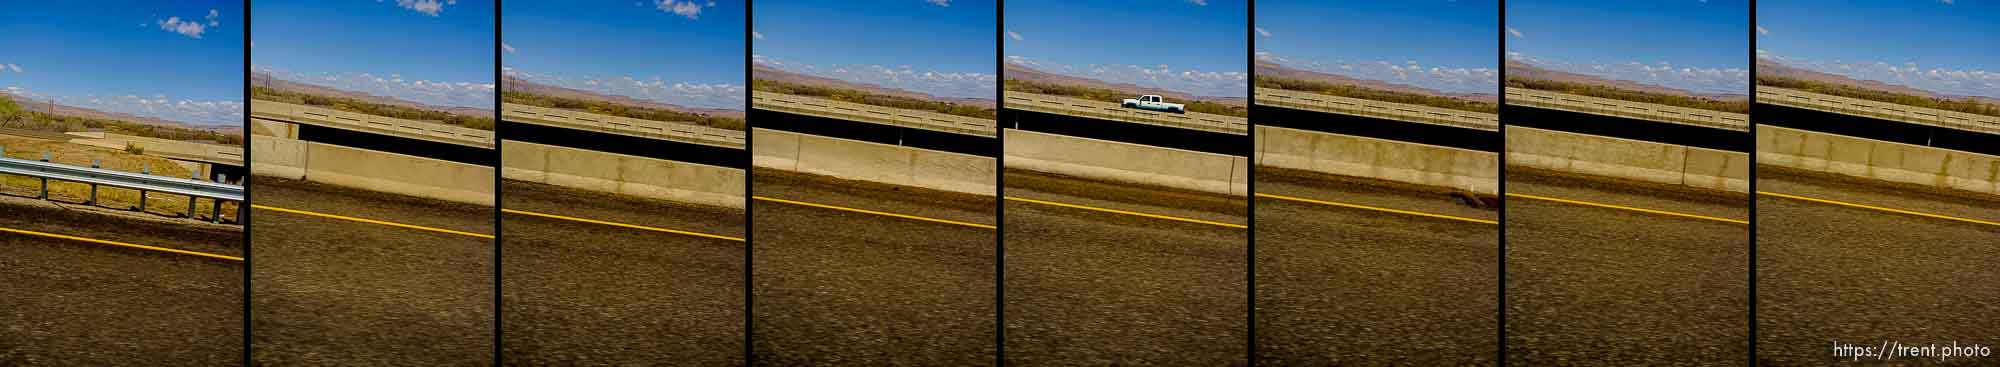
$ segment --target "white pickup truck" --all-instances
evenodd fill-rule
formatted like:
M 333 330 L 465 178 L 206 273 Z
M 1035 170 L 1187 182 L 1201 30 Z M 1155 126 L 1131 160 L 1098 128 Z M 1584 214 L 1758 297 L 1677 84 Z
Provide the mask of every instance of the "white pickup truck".
M 1185 108 L 1184 104 L 1168 103 L 1160 96 L 1156 95 L 1144 95 L 1136 99 L 1124 99 L 1121 106 L 1125 108 L 1132 108 L 1181 114 L 1185 114 Z

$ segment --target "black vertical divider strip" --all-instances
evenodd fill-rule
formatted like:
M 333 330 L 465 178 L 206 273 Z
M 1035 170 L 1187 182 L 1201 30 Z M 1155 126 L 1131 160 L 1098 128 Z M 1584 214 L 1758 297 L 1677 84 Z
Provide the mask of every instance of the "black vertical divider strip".
M 1256 148 L 1255 144 L 1256 128 L 1254 112 L 1246 120 L 1245 148 L 1246 166 L 1246 190 L 1245 194 L 1246 210 L 1246 280 L 1247 316 L 1245 339 L 1248 365 L 1254 367 L 1257 363 L 1256 307 L 1257 303 L 1256 274 L 1256 249 L 1255 245 L 1256 229 L 1256 185 Z M 1244 35 L 1246 39 L 1245 59 L 1250 82 L 1247 88 L 1247 106 L 1255 106 L 1256 73 L 1255 68 L 1256 20 L 1255 15 L 1256 9 L 1254 0 L 1247 5 L 1248 25 Z
M 994 281 L 995 287 L 995 366 L 1005 366 L 1005 216 L 1005 186 L 1004 182 L 1005 160 L 1005 128 L 998 122 L 998 112 L 1005 109 L 1004 89 L 1005 75 L 1004 59 L 1005 45 L 1004 1 L 995 1 L 996 31 L 994 35 L 996 52 L 995 59 L 996 74 L 1000 80 L 994 91 L 996 115 L 994 144 L 1000 145 L 995 151 L 995 188 L 994 205 L 996 226 L 994 255 L 995 263 Z
M 1506 195 L 1507 172 L 1507 144 L 1506 133 L 1507 120 L 1503 114 L 1496 119 L 1499 123 L 1499 147 L 1496 159 L 1500 160 L 1497 187 L 1498 195 L 1501 205 L 1498 215 L 1499 224 L 1496 228 L 1498 232 L 1497 251 L 1498 274 L 1496 311 L 1497 366 L 1507 366 L 1507 335 L 1506 312 L 1507 307 L 1506 288 L 1506 267 L 1507 261 L 1506 230 L 1508 207 Z M 1499 48 L 1496 47 L 1496 61 L 1501 64 L 1499 77 L 1502 82 L 1498 102 L 1498 106 L 1506 106 L 1505 83 L 1507 71 L 1505 67 L 1506 39 L 1506 11 L 1505 0 L 1500 0 L 1498 13 L 1499 29 L 1494 29 Z
M 501 154 L 502 145 L 498 130 L 502 127 L 496 122 L 501 121 L 501 89 L 497 87 L 493 96 L 493 121 L 495 121 L 494 147 L 492 151 L 493 181 L 493 237 L 491 244 L 493 248 L 493 287 L 492 362 L 496 365 L 505 365 L 503 352 L 504 335 L 502 324 L 503 301 L 502 284 L 503 232 L 501 175 L 504 165 Z M 501 18 L 502 1 L 494 0 L 494 42 L 492 46 L 493 58 L 493 80 L 498 87 L 503 79 L 502 69 L 503 45 Z
M 1748 324 L 1746 365 L 1755 365 L 1757 351 L 1757 254 L 1756 231 L 1757 213 L 1756 209 L 1757 183 L 1756 134 L 1757 120 L 1754 114 L 1756 102 L 1756 66 L 1755 54 L 1756 44 L 1756 11 L 1755 0 L 1746 5 L 1750 7 L 1746 35 L 1749 39 L 1750 50 L 1746 50 L 1750 66 L 1749 100 L 1753 108 L 1751 117 L 1746 119 L 1750 130 L 1749 154 L 1748 177 L 1748 193 L 1746 197 L 1748 209 L 1748 268 Z
M 254 190 L 251 189 L 253 156 L 253 150 L 247 148 L 251 137 L 250 118 L 247 109 L 251 92 L 250 72 L 253 48 L 249 46 L 251 41 L 250 0 L 243 0 L 243 25 L 244 62 L 243 97 L 246 110 L 243 116 L 242 125 L 243 142 L 246 146 L 243 153 L 245 172 L 241 180 L 244 190 L 244 201 L 239 203 L 237 219 L 243 230 L 242 245 L 244 258 L 241 272 L 242 284 L 241 316 L 242 346 L 241 359 L 244 366 L 252 365 L 251 356 L 253 328 L 251 322 L 251 299 L 254 295 L 251 289 L 251 272 L 253 253 L 252 228 L 250 220 L 252 209 L 249 204 L 253 202 Z M 214 213 L 219 217 L 221 213 Z
M 753 194 L 754 148 L 754 122 L 749 119 L 751 88 L 744 88 L 745 133 L 745 146 L 742 153 L 745 154 L 743 194 L 744 199 L 742 276 L 743 280 L 743 365 L 755 365 L 753 349 L 753 309 L 752 256 L 754 245 L 753 201 L 749 198 Z M 745 0 L 744 5 L 745 18 L 743 38 L 745 47 L 743 58 L 745 84 L 749 85 L 754 75 L 751 71 L 754 67 L 751 56 L 754 52 L 754 0 Z

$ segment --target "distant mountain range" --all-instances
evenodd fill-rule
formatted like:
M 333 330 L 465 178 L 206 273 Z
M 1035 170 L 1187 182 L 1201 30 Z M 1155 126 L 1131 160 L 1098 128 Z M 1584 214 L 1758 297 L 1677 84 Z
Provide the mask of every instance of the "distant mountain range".
M 1003 77 L 1007 79 L 1041 83 L 1075 86 L 1119 91 L 1133 95 L 1159 95 L 1170 100 L 1206 101 L 1229 106 L 1244 107 L 1248 105 L 1248 99 L 1241 97 L 1217 97 L 1197 96 L 1182 92 L 1155 88 L 1144 87 L 1127 83 L 1114 83 L 1088 78 L 1065 75 L 1042 71 L 1026 66 L 1009 63 L 1005 65 Z
M 13 100 L 24 110 L 62 116 L 124 121 L 138 124 L 210 131 L 227 134 L 239 134 L 244 131 L 243 127 L 238 125 L 202 125 L 140 116 L 117 112 L 105 111 L 56 103 L 52 105 L 50 101 L 34 101 L 4 94 L 0 94 L 0 98 L 8 98 Z
M 1505 76 L 1573 83 L 1601 85 L 1626 90 L 1641 92 L 1704 98 L 1721 101 L 1747 101 L 1750 96 L 1737 94 L 1696 93 L 1680 89 L 1631 81 L 1610 79 L 1595 76 L 1540 68 L 1526 63 L 1509 60 L 1504 63 Z
M 2000 104 L 2000 98 L 1977 96 L 1948 95 L 1920 89 L 1870 80 L 1862 80 L 1840 75 L 1791 66 L 1770 60 L 1758 59 L 1755 65 L 1757 75 L 1761 77 L 1780 77 L 1847 86 L 1863 89 L 1933 98 L 1961 100 L 1970 98 L 1984 103 Z
M 1421 87 L 1375 80 L 1355 78 L 1341 75 L 1293 68 L 1275 63 L 1260 60 L 1255 63 L 1255 71 L 1258 77 L 1270 77 L 1318 82 L 1339 85 L 1347 85 L 1376 90 L 1424 95 L 1456 98 L 1464 100 L 1493 103 L 1499 103 L 1498 90 L 1491 93 L 1449 93 Z
M 752 78 L 795 84 L 856 90 L 873 94 L 976 106 L 989 109 L 996 108 L 997 104 L 993 99 L 940 97 L 924 93 L 884 87 L 872 84 L 850 82 L 841 80 L 793 72 L 761 65 L 752 65 Z
M 668 103 L 644 100 L 624 96 L 612 95 L 584 90 L 538 83 L 513 77 L 504 77 L 500 86 L 503 92 L 521 92 L 556 97 L 589 100 L 628 106 L 675 111 L 741 119 L 745 117 L 745 112 L 741 110 L 687 107 Z
M 438 106 L 386 96 L 380 96 L 364 92 L 350 91 L 291 81 L 284 80 L 262 72 L 253 72 L 251 80 L 254 86 L 267 87 L 278 90 L 334 97 L 349 98 L 365 102 L 421 109 L 441 111 L 457 115 L 483 117 L 492 117 L 495 110 L 466 107 L 446 106 Z

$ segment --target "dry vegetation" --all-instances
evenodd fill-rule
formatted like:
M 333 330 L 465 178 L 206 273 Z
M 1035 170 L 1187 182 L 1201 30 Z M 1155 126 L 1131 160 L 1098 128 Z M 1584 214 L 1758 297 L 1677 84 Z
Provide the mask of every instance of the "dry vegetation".
M 1756 78 L 1757 85 L 1803 90 L 1809 92 L 1881 102 L 1991 116 L 2000 116 L 2000 105 L 1984 102 L 1971 98 L 1959 100 L 1921 96 L 1860 88 L 1855 86 L 1781 77 L 1772 77 L 1760 76 Z
M 494 119 L 490 116 L 469 116 L 442 111 L 361 101 L 350 98 L 318 95 L 278 90 L 266 87 L 257 86 L 252 88 L 251 99 L 298 104 L 327 108 L 370 115 L 410 120 L 429 121 L 489 131 L 494 129 Z
M 1593 97 L 1606 98 L 1627 101 L 1745 114 L 1750 112 L 1749 100 L 1729 101 L 1692 96 L 1636 91 L 1595 84 L 1578 83 L 1514 77 L 1506 77 L 1506 87 L 1551 91 Z
M 1433 107 L 1484 113 L 1498 113 L 1498 106 L 1493 103 L 1442 96 L 1374 89 L 1365 87 L 1295 79 L 1258 76 L 1256 80 L 1256 87 L 1310 92 L 1336 96 Z
M 92 131 L 97 130 L 128 135 L 185 141 L 213 141 L 223 145 L 242 146 L 244 138 L 240 135 L 219 133 L 215 131 L 145 124 L 116 120 L 57 115 L 40 112 L 27 111 L 9 97 L 0 94 L 0 128 L 61 133 L 76 131 Z
M 740 118 L 716 116 L 664 109 L 631 106 L 602 101 L 574 98 L 570 98 L 515 91 L 502 91 L 503 103 L 512 103 L 631 118 L 667 122 L 686 123 L 717 128 L 742 131 L 746 129 L 745 121 Z
M 994 108 L 906 97 L 875 94 L 860 90 L 808 85 L 761 79 L 752 79 L 752 90 L 829 99 L 846 102 L 901 109 L 928 111 L 953 115 L 985 119 L 996 119 L 997 115 Z
M 191 171 L 169 160 L 158 157 L 133 154 L 118 150 L 86 146 L 59 141 L 0 136 L 0 147 L 4 147 L 6 157 L 19 159 L 40 160 L 45 152 L 49 154 L 52 162 L 75 166 L 88 167 L 94 162 L 101 162 L 101 168 L 130 172 L 143 172 L 149 165 L 154 175 L 185 178 L 190 176 Z M 131 189 L 99 187 L 97 206 L 122 209 L 137 209 L 140 193 Z M 147 212 L 169 215 L 185 215 L 188 208 L 188 197 L 175 195 L 153 193 L 147 195 Z M 33 197 L 40 190 L 41 180 L 34 177 L 10 175 L 0 175 L 0 192 L 10 195 Z M 49 188 L 51 198 L 62 202 L 77 203 L 88 201 L 91 185 L 70 182 L 50 181 Z M 195 211 L 200 217 L 208 217 L 213 205 L 207 200 L 200 200 Z M 226 218 L 235 218 L 238 203 L 224 203 L 222 212 Z
M 1004 90 L 1061 96 L 1113 103 L 1120 103 L 1125 99 L 1135 97 L 1132 93 L 1108 89 L 1065 85 L 1008 79 L 1004 81 Z M 1248 117 L 1248 108 L 1206 101 L 1188 101 L 1185 105 L 1187 112 L 1193 112 L 1240 117 Z

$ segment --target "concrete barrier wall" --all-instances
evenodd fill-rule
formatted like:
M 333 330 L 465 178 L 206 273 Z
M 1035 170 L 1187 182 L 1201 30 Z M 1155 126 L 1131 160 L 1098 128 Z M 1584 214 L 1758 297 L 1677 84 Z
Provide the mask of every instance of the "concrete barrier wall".
M 764 129 L 752 129 L 752 162 L 754 166 L 850 179 L 990 196 L 996 193 L 996 160 L 989 157 L 945 152 Z
M 493 205 L 493 168 L 441 160 L 275 137 L 256 135 L 251 138 L 253 161 L 250 168 L 255 175 L 297 179 L 374 191 L 483 205 Z
M 1006 128 L 1004 138 L 1007 167 L 1087 178 L 1232 195 L 1248 195 L 1248 159 L 1244 157 L 1025 131 Z
M 277 177 L 295 180 L 304 180 L 306 173 L 306 142 L 294 139 L 261 135 L 252 135 L 248 141 L 253 159 L 250 169 L 252 175 Z
M 2000 194 L 2000 156 L 1988 155 L 1764 125 L 1756 126 L 1757 164 L 1831 173 L 1887 181 L 1990 194 Z
M 648 198 L 741 209 L 745 207 L 744 184 L 744 170 L 738 169 L 523 142 L 502 140 L 502 178 Z
M 1259 166 L 1309 171 L 1470 191 L 1485 194 L 1498 194 L 1499 158 L 1497 153 L 1294 129 L 1264 126 L 1258 126 L 1255 162 Z
M 1518 166 L 1589 175 L 1602 176 L 1726 191 L 1748 192 L 1749 156 L 1745 153 L 1716 150 L 1642 141 L 1513 126 L 1507 126 L 1506 131 L 1507 165 Z

